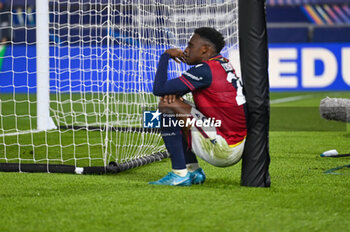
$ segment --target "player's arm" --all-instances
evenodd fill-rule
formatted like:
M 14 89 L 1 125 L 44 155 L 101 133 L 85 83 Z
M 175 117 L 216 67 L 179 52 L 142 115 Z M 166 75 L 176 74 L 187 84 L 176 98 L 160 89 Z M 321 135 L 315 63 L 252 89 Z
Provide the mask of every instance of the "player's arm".
M 183 73 L 183 75 L 177 78 L 171 80 L 167 80 L 167 74 L 168 62 L 171 57 L 176 61 L 183 60 L 183 52 L 179 49 L 169 49 L 162 55 L 159 62 L 154 84 L 153 89 L 153 93 L 157 96 L 162 96 L 172 94 L 176 95 L 181 96 L 189 92 L 197 89 L 202 88 L 208 87 L 211 83 L 211 71 L 208 65 L 204 63 L 197 65 L 194 67 Z
M 168 49 L 166 52 L 162 54 L 159 61 L 154 83 L 153 88 L 153 94 L 157 96 L 162 96 L 172 94 L 179 95 L 183 95 L 191 91 L 190 90 L 186 85 L 185 85 L 177 78 L 170 80 L 168 80 L 168 75 L 167 71 L 168 67 L 169 59 L 172 58 L 176 61 L 179 62 L 179 58 L 168 53 Z M 182 52 L 180 49 L 179 50 Z

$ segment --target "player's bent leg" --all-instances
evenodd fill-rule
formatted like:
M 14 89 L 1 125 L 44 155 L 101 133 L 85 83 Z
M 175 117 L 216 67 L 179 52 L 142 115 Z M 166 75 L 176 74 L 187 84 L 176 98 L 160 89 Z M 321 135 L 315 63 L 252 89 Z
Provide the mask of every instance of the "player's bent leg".
M 192 184 L 201 184 L 205 182 L 206 177 L 203 170 L 199 167 L 198 162 L 194 153 L 193 153 L 188 145 L 188 138 L 189 130 L 191 126 L 186 126 L 182 128 L 182 130 L 184 139 L 183 144 L 183 148 L 186 161 L 186 167 L 190 175 Z M 173 114 L 178 120 L 182 120 L 185 122 L 188 118 L 192 119 L 191 111 L 192 107 L 191 103 L 181 100 L 177 98 L 174 102 L 169 103 L 169 101 L 160 101 L 159 106 L 159 110 L 164 114 Z M 169 178 L 165 178 L 166 180 Z
M 175 122 L 178 120 L 175 116 L 179 111 L 181 114 L 186 115 L 186 112 L 189 112 L 191 107 L 181 101 L 177 99 L 174 102 L 170 103 L 167 101 L 160 101 L 159 108 L 162 113 L 164 118 L 166 113 L 170 124 L 167 126 L 163 125 L 162 130 L 162 135 L 164 143 L 170 155 L 172 166 L 172 171 L 158 181 L 150 182 L 150 184 L 159 185 L 186 186 L 188 186 L 192 184 L 191 174 L 188 171 L 186 166 L 184 150 L 183 143 L 183 137 L 180 126 Z

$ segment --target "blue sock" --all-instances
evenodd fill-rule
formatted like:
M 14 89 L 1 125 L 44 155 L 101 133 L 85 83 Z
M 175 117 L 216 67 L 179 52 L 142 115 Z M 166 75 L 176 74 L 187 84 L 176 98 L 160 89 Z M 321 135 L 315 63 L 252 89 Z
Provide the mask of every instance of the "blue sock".
M 172 165 L 172 169 L 186 169 L 186 165 L 184 153 L 183 144 L 182 145 L 183 140 L 181 130 L 182 129 L 178 126 L 174 127 L 163 127 L 162 130 L 162 137 L 166 147 L 170 155 Z M 171 121 L 173 121 L 177 119 L 174 117 L 169 117 Z
M 187 143 L 184 139 L 183 141 L 183 147 L 185 158 L 186 165 L 187 164 L 194 163 L 198 163 L 198 161 L 195 154 L 191 151 L 191 148 L 190 150 Z

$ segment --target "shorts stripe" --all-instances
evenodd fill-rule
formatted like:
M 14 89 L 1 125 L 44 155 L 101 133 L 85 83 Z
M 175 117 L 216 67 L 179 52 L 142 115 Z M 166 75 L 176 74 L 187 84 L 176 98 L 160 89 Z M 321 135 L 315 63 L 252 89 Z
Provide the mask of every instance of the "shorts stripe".
M 196 127 L 200 133 L 201 133 L 203 137 L 207 139 L 208 137 L 209 139 L 209 137 L 201 127 L 197 127 L 196 125 Z
M 245 141 L 246 135 L 243 140 L 237 143 L 230 145 L 228 146 L 231 147 L 235 147 L 239 145 Z

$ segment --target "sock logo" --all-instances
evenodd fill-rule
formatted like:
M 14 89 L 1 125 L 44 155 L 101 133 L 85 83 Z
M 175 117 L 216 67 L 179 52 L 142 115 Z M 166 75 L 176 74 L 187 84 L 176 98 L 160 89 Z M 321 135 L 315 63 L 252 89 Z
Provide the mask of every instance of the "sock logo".
M 161 114 L 157 108 L 157 111 L 144 111 L 143 116 L 143 127 L 146 128 L 161 128 Z

